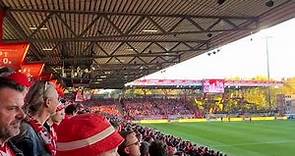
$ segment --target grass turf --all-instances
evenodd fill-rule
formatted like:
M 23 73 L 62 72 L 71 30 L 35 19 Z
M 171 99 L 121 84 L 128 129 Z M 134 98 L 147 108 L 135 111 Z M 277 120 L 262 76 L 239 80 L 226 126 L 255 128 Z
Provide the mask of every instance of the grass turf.
M 206 145 L 213 149 L 219 150 L 225 153 L 229 156 L 284 156 L 295 155 L 295 121 L 255 121 L 251 123 L 247 122 L 225 122 L 189 123 L 179 123 L 157 124 L 144 124 L 143 126 L 151 127 L 159 130 L 167 134 L 171 134 L 175 136 L 181 137 L 185 139 L 201 145 Z

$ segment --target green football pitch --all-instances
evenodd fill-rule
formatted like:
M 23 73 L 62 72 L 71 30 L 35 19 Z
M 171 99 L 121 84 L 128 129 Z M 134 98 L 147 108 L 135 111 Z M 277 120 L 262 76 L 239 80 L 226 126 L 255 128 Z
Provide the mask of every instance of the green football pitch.
M 255 121 L 251 123 L 247 122 L 218 122 L 196 123 L 177 123 L 155 124 L 144 124 L 143 126 L 151 127 L 156 129 L 166 134 L 171 134 L 175 136 L 182 137 L 183 139 L 192 141 L 194 143 L 201 145 L 205 145 L 213 149 L 219 150 L 225 153 L 229 156 L 291 156 L 295 155 L 295 121 Z

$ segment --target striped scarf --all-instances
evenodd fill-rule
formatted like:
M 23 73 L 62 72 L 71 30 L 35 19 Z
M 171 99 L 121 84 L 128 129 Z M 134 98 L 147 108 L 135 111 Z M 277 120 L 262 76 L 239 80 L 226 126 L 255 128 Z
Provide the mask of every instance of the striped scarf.
M 38 135 L 39 136 L 40 136 L 43 142 L 45 147 L 49 153 L 53 156 L 56 154 L 56 135 L 52 127 L 49 133 L 44 126 L 39 122 L 35 119 L 31 117 L 30 117 L 26 119 L 28 120 L 27 121 L 32 127 Z

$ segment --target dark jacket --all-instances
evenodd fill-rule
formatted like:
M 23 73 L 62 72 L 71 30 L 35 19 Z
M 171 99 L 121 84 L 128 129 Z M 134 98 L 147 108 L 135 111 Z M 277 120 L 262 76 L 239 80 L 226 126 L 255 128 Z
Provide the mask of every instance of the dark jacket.
M 16 137 L 12 139 L 12 140 L 16 147 L 22 151 L 24 155 L 25 156 L 51 156 L 51 155 L 47 150 L 42 139 L 31 126 L 31 125 L 25 122 L 23 122 L 21 128 L 21 134 Z
M 10 149 L 14 151 L 16 156 L 24 156 L 22 152 L 23 151 L 21 151 L 10 141 L 8 141 L 7 144 L 10 148 Z

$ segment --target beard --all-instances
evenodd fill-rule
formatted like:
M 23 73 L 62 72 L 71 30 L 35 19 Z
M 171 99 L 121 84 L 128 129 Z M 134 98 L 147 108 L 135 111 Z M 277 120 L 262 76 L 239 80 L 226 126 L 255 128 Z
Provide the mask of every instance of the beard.
M 21 120 L 16 120 L 12 122 L 7 126 L 1 126 L 0 129 L 0 138 L 4 140 L 8 139 L 17 135 L 20 133 L 20 128 Z
M 13 133 L 14 136 L 18 135 L 20 131 L 21 120 L 15 120 L 17 121 L 13 121 L 11 124 L 11 128 L 10 128 L 12 133 Z

